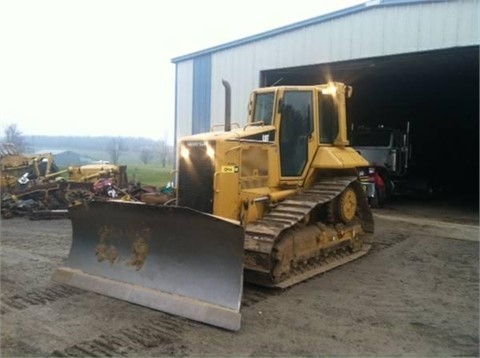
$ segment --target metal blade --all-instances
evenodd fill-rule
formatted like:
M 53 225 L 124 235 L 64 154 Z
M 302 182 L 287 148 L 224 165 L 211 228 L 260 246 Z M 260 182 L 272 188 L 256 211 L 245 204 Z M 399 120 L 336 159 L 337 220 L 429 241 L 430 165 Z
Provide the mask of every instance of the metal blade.
M 70 209 L 73 232 L 72 247 L 64 267 L 59 268 L 54 275 L 53 280 L 162 311 L 232 330 L 240 329 L 240 309 L 243 279 L 244 232 L 242 227 L 231 222 L 190 209 L 182 207 L 158 206 L 118 201 L 98 202 L 93 201 Z

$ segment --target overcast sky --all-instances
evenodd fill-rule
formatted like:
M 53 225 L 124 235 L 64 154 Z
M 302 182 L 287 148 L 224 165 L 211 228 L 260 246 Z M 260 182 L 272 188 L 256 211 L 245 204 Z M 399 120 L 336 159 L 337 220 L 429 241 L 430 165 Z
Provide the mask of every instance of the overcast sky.
M 172 141 L 174 117 L 175 66 L 171 62 L 172 58 L 235 40 L 365 2 L 361 0 L 190 0 L 124 1 L 111 0 L 81 1 L 66 0 L 48 1 L 0 0 L 0 125 L 2 130 L 7 124 L 16 124 L 24 135 L 43 135 L 138 136 Z

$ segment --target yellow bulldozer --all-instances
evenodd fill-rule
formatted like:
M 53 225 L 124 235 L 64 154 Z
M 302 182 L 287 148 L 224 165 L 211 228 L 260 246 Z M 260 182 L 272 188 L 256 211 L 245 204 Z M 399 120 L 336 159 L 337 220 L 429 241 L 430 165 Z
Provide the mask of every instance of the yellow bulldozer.
M 45 153 L 28 156 L 20 153 L 17 149 L 14 144 L 8 143 L 2 143 L 0 146 L 0 167 L 1 171 L 0 180 L 0 187 L 4 190 L 8 188 L 14 187 L 19 183 L 27 183 L 29 180 L 33 179 L 54 177 L 58 171 L 58 169 L 53 161 L 53 155 L 50 153 Z
M 224 80 L 226 91 L 226 111 L 224 129 L 190 136 L 179 140 L 176 189 L 176 204 L 163 206 L 117 201 L 93 201 L 70 208 L 73 231 L 72 247 L 65 264 L 56 271 L 53 280 L 230 330 L 239 330 L 241 320 L 240 307 L 244 281 L 264 286 L 285 288 L 355 259 L 367 253 L 372 243 L 374 228 L 373 218 L 355 168 L 367 166 L 368 162 L 349 146 L 347 135 L 346 101 L 353 90 L 342 82 L 308 86 L 279 86 L 254 89 L 249 101 L 247 125 L 233 130 L 230 115 L 230 85 Z

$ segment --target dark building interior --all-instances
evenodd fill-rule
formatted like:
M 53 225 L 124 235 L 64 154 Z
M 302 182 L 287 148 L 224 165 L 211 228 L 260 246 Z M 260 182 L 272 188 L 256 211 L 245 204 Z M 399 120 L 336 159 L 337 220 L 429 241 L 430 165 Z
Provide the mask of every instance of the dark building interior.
M 353 86 L 353 95 L 348 104 L 348 118 L 354 125 L 375 126 L 381 125 L 401 129 L 410 122 L 411 164 L 409 169 L 412 175 L 424 178 L 443 196 L 450 200 L 478 206 L 479 198 L 479 46 L 468 47 L 367 59 L 355 61 L 262 71 L 260 75 L 261 86 L 278 85 L 295 85 L 323 83 L 332 80 L 343 82 Z

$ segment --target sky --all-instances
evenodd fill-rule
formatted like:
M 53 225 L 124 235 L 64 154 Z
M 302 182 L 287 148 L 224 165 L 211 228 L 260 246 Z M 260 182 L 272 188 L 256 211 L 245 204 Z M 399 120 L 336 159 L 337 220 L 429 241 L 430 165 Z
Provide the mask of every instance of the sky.
M 0 0 L 0 130 L 13 123 L 23 135 L 123 136 L 144 137 L 173 143 L 175 90 L 175 65 L 170 62 L 172 58 L 202 50 L 365 2 L 365 0 L 130 0 L 54 0 Z

